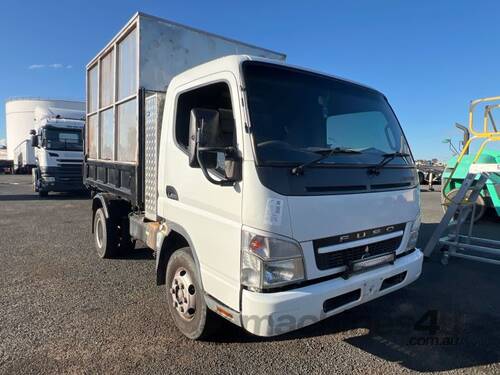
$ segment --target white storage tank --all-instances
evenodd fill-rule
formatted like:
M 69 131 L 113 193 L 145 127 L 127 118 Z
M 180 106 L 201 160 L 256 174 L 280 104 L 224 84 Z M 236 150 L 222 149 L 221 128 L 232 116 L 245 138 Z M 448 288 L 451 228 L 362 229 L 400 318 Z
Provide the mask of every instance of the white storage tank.
M 6 121 L 6 136 L 8 159 L 14 160 L 14 149 L 22 142 L 28 138 L 30 130 L 34 128 L 34 112 L 36 107 L 47 108 L 52 107 L 85 111 L 85 102 L 81 101 L 74 101 L 53 99 L 31 98 L 16 98 L 7 100 L 5 105 Z

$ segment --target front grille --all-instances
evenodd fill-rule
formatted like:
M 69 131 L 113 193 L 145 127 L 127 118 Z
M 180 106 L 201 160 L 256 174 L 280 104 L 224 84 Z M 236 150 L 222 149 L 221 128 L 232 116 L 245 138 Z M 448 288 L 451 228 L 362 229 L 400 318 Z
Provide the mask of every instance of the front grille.
M 80 159 L 56 159 L 58 163 L 77 163 L 81 165 L 83 164 L 83 161 Z
M 75 172 L 82 173 L 82 163 L 78 164 L 72 164 L 64 163 L 60 163 L 59 165 L 58 163 L 58 167 L 61 171 L 70 172 Z
M 342 250 L 319 254 L 315 246 L 315 258 L 318 269 L 323 270 L 349 265 L 350 262 L 361 259 L 364 255 L 373 256 L 395 251 L 398 249 L 401 243 L 403 236 L 399 236 L 390 239 L 372 243 L 367 245 L 358 246 Z M 368 246 L 368 252 L 366 251 Z
M 55 177 L 56 182 L 66 184 L 77 184 L 82 183 L 83 179 L 82 174 L 83 173 L 82 164 L 69 164 L 61 163 L 56 167 L 47 167 L 41 168 L 41 177 Z

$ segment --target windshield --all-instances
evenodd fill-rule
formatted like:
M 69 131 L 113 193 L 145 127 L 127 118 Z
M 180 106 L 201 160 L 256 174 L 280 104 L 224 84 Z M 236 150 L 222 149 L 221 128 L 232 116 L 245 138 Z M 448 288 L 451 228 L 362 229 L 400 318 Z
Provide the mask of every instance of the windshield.
M 77 129 L 73 130 L 65 129 L 58 129 L 48 128 L 44 130 L 44 147 L 50 150 L 73 151 L 83 151 L 82 131 Z
M 336 152 L 321 160 L 319 164 L 333 165 L 338 164 L 378 164 L 384 159 L 384 155 L 397 152 L 409 153 L 409 149 L 398 122 L 384 96 L 378 92 L 346 81 L 266 63 L 254 62 L 245 62 L 243 66 L 252 133 L 254 138 L 258 164 L 289 164 L 306 163 L 318 158 L 318 153 L 324 153 L 330 149 L 347 150 L 352 152 Z M 386 164 L 391 165 L 407 165 L 411 160 L 407 157 L 395 157 Z

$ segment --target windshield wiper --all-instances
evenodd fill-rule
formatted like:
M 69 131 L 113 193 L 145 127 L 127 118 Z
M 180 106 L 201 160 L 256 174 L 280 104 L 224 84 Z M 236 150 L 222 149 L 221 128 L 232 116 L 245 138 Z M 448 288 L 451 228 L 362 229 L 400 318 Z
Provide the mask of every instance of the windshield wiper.
M 411 155 L 407 153 L 398 152 L 395 152 L 391 153 L 387 153 L 382 155 L 383 158 L 382 161 L 378 164 L 369 168 L 368 171 L 369 174 L 377 175 L 380 174 L 380 169 L 384 168 L 388 163 L 398 157 L 403 158 L 411 156 Z
M 312 149 L 309 151 L 319 154 L 323 156 L 313 160 L 299 165 L 291 169 L 292 174 L 299 176 L 303 174 L 304 169 L 311 166 L 316 164 L 336 154 L 360 154 L 361 152 L 353 149 L 337 147 L 333 148 L 322 148 Z

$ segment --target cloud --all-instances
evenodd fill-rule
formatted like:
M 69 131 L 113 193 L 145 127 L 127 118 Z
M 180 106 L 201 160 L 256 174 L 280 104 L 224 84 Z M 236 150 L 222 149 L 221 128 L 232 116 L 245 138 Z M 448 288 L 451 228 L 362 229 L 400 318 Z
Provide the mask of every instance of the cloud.
M 28 67 L 29 70 L 40 69 L 46 69 L 44 68 L 53 69 L 59 69 L 63 68 L 70 69 L 72 68 L 72 65 L 67 65 L 59 63 L 54 63 L 52 64 L 33 64 Z

